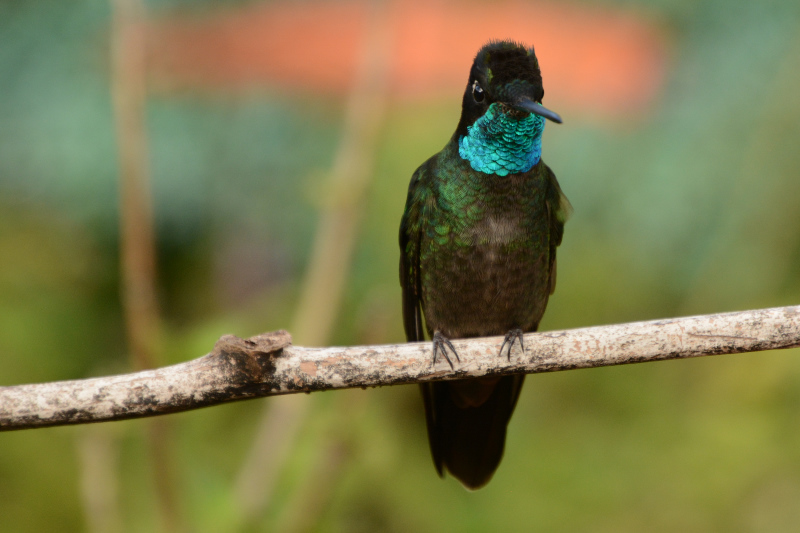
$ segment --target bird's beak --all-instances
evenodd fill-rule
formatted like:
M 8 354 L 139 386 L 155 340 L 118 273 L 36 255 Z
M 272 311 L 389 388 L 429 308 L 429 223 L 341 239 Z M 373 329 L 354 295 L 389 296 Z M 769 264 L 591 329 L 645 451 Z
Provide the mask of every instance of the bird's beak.
M 527 97 L 523 97 L 512 106 L 516 109 L 536 114 L 556 123 L 562 123 L 561 117 L 556 113 L 546 108 L 540 104 Z

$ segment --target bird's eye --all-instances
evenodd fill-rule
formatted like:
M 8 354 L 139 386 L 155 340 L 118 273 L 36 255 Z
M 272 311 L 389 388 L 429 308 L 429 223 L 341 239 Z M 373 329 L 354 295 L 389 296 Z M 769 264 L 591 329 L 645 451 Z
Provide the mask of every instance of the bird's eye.
M 485 95 L 484 91 L 476 80 L 473 84 L 473 92 L 472 92 L 474 100 L 479 103 L 485 99 Z

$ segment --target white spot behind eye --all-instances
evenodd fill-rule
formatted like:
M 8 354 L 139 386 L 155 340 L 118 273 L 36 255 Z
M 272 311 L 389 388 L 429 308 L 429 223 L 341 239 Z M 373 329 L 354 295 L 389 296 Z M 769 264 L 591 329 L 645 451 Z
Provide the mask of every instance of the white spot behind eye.
M 477 80 L 474 80 L 472 88 L 472 94 L 475 101 L 480 103 L 485 99 L 484 91 L 480 85 Z

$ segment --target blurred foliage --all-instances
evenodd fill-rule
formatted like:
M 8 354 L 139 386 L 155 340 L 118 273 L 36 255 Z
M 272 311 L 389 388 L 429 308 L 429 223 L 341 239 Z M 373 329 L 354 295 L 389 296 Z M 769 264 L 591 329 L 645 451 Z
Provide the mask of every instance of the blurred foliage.
M 299 519 L 316 531 L 796 531 L 800 516 L 800 352 L 795 350 L 531 376 L 510 428 L 505 460 L 490 486 L 468 494 L 455 481 L 437 479 L 428 454 L 421 404 L 414 386 L 319 394 L 283 474 L 263 527 L 289 531 Z M 567 124 L 546 129 L 544 155 L 575 207 L 559 257 L 559 283 L 541 328 L 551 329 L 792 304 L 800 297 L 800 36 L 800 4 L 795 0 L 750 1 L 607 0 L 593 3 L 636 9 L 662 24 L 674 40 L 668 82 L 656 106 L 644 115 L 601 120 L 560 110 Z M 2 385 L 82 377 L 127 370 L 118 291 L 117 171 L 108 77 L 108 3 L 99 0 L 0 2 L 0 381 Z M 335 151 L 343 104 L 332 98 L 293 97 L 264 88 L 245 94 L 154 94 L 148 102 L 149 145 L 158 230 L 161 293 L 166 324 L 167 364 L 207 353 L 220 333 L 247 335 L 288 326 L 312 236 L 322 179 Z M 460 94 L 442 102 L 395 103 L 385 124 L 373 187 L 334 343 L 401 342 L 396 233 L 409 178 L 417 165 L 443 145 L 458 121 Z M 10 531 L 82 531 L 87 529 L 80 493 L 78 448 L 88 428 L 74 427 L 0 434 L 0 529 Z M 256 401 L 173 415 L 174 454 L 182 492 L 181 504 L 193 531 L 236 531 L 237 516 L 232 487 L 265 401 Z M 126 531 L 151 531 L 155 526 L 153 480 L 139 420 L 99 426 L 116 445 L 121 512 Z M 191 8 L 188 2 L 151 2 L 150 9 Z M 297 504 L 325 489 L 312 511 Z M 332 456 L 340 468 L 324 468 Z

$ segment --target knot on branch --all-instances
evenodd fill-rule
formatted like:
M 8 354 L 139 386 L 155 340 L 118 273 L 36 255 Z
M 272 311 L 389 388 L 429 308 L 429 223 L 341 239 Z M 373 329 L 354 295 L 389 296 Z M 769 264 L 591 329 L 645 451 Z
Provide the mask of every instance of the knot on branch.
M 224 335 L 217 341 L 211 354 L 212 357 L 220 360 L 233 371 L 230 380 L 232 385 L 241 385 L 267 381 L 275 372 L 274 358 L 282 355 L 283 349 L 291 345 L 292 341 L 291 335 L 286 330 L 279 330 L 274 332 L 264 333 L 247 339 L 243 339 L 233 335 Z

